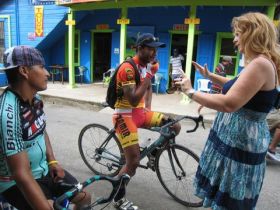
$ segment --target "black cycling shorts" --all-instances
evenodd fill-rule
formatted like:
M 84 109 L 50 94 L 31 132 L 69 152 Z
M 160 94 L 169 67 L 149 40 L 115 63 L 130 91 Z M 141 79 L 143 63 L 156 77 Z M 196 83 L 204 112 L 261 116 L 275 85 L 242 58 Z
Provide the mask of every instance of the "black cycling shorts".
M 46 176 L 36 180 L 48 200 L 52 200 L 57 197 L 61 195 L 68 190 L 70 189 L 59 186 L 57 183 L 54 183 L 52 178 L 49 173 Z M 12 187 L 1 193 L 7 202 L 11 204 L 13 206 L 20 210 L 32 210 L 31 206 L 28 203 L 25 199 L 22 193 L 17 186 L 17 185 L 12 186 Z M 69 184 L 75 184 L 79 182 L 70 174 L 70 173 L 65 170 L 64 169 L 65 175 L 64 179 L 63 177 L 63 182 L 65 182 Z

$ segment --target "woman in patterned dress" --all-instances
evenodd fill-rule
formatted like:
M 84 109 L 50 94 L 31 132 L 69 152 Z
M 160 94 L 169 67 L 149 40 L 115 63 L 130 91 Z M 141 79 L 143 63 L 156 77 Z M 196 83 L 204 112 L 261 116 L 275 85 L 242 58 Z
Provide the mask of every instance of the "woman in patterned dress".
M 223 89 L 221 94 L 209 94 L 195 91 L 192 87 L 189 79 L 185 78 L 177 83 L 190 98 L 204 106 L 214 109 L 218 111 L 216 118 L 213 124 L 204 149 L 202 153 L 194 182 L 197 196 L 203 199 L 203 207 L 209 207 L 214 210 L 250 210 L 255 208 L 263 182 L 265 171 L 265 157 L 270 140 L 269 131 L 266 121 L 266 116 L 275 103 L 275 99 L 278 93 L 275 87 L 279 84 L 280 66 L 280 56 L 277 32 L 273 23 L 266 15 L 259 13 L 247 13 L 238 17 L 234 17 L 232 21 L 232 26 L 234 34 L 234 44 L 245 57 L 245 67 L 237 77 L 231 80 L 227 78 L 219 76 L 208 71 L 207 66 L 202 66 L 195 62 L 193 64 L 203 76 L 221 85 Z

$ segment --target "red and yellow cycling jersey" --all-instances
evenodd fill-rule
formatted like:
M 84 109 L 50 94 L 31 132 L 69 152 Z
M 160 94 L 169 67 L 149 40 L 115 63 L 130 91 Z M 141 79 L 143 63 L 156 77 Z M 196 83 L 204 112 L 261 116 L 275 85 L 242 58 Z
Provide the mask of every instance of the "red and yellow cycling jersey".
M 135 73 L 134 69 L 131 64 L 127 63 L 123 63 L 119 69 L 117 73 L 116 81 L 117 83 L 117 91 L 119 92 L 124 86 L 131 85 L 136 85 L 135 77 Z M 118 98 L 115 105 L 115 108 L 126 109 L 135 108 L 129 102 L 127 98 L 127 97 L 124 96 L 120 99 Z M 138 69 L 140 74 L 141 82 L 142 82 L 144 78 L 142 73 L 141 72 L 142 69 L 140 65 L 137 57 L 134 57 L 133 59 Z M 137 108 L 144 107 L 144 96 L 140 101 L 140 103 L 136 106 Z
M 146 109 L 144 102 L 144 96 L 138 105 L 134 108 L 128 101 L 127 97 L 123 96 L 121 99 L 117 99 L 115 106 L 115 111 L 113 117 L 113 123 L 116 129 L 116 134 L 123 148 L 133 145 L 138 144 L 138 134 L 137 129 L 141 127 L 151 127 L 158 126 L 162 123 L 163 115 L 160 113 L 151 111 Z M 129 85 L 136 85 L 135 76 L 135 72 L 132 65 L 128 63 L 124 63 L 119 69 L 117 73 L 117 91 L 121 90 L 124 86 Z M 133 59 L 139 71 L 140 77 L 140 85 L 143 81 L 146 73 L 146 67 L 140 66 L 139 59 L 136 55 Z

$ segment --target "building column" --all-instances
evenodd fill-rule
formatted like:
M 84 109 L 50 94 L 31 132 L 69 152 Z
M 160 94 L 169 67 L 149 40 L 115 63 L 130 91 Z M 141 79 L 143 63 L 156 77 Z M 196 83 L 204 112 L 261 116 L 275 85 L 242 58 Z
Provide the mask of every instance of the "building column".
M 185 70 L 185 74 L 187 78 L 191 78 L 192 59 L 193 55 L 194 40 L 195 34 L 195 28 L 196 26 L 194 21 L 190 21 L 188 24 L 188 31 L 187 50 L 186 61 Z M 196 18 L 196 6 L 191 5 L 189 11 L 189 19 L 192 20 Z M 182 97 L 181 103 L 186 104 L 190 103 L 191 101 L 184 93 Z
M 271 6 L 267 7 L 267 15 L 270 19 L 274 20 L 275 10 L 276 10 L 276 6 Z
M 70 9 L 69 13 L 68 14 L 68 20 L 66 21 L 66 25 L 68 25 L 68 67 L 69 73 L 68 71 L 69 79 L 69 86 L 70 88 L 74 88 L 75 86 L 75 74 L 74 57 L 74 43 L 75 31 L 75 27 L 74 12 Z
M 185 74 L 189 79 L 191 76 L 191 69 L 192 65 L 193 49 L 194 45 L 195 29 L 196 25 L 195 25 L 194 21 L 192 21 L 187 25 L 189 25 L 188 30 L 188 37 L 187 48 L 186 65 L 185 70 Z M 189 18 L 192 19 L 196 18 L 196 6 L 191 5 L 190 7 L 189 14 Z
M 120 30 L 120 58 L 119 63 L 122 63 L 123 62 L 126 55 L 126 44 L 127 28 L 127 24 L 125 23 L 121 23 Z M 121 19 L 126 19 L 127 17 L 128 9 L 125 7 L 124 6 L 121 10 Z

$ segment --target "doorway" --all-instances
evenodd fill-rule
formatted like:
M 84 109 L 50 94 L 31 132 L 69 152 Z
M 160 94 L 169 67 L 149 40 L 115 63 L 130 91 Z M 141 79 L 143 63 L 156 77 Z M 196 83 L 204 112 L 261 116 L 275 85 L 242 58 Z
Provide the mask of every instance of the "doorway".
M 93 63 L 93 81 L 102 81 L 103 77 L 103 73 L 107 71 L 111 66 L 111 53 L 112 37 L 112 33 L 96 32 L 94 33 L 93 34 L 93 53 L 92 57 Z
M 171 33 L 172 38 L 171 43 L 171 57 L 173 54 L 173 50 L 176 49 L 178 50 L 179 54 L 180 54 L 184 57 L 184 61 L 182 63 L 182 67 L 185 72 L 186 61 L 187 47 L 188 39 L 188 35 L 186 34 L 177 34 L 173 33 L 172 35 Z M 197 45 L 198 35 L 195 35 L 194 39 L 194 43 L 192 60 L 196 61 L 197 49 Z M 191 80 L 192 84 L 194 82 L 195 74 L 195 69 L 192 65 L 191 74 Z M 171 80 L 169 80 L 169 88 L 171 84 Z

